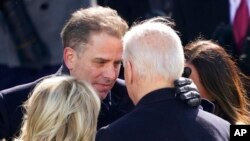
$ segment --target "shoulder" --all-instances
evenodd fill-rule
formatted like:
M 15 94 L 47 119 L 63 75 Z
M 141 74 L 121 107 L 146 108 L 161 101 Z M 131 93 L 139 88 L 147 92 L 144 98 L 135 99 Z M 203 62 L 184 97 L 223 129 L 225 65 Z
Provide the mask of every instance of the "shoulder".
M 225 127 L 229 127 L 230 123 L 227 121 L 213 114 L 208 112 L 201 109 L 199 109 L 198 116 L 198 117 L 200 120 L 206 122 L 204 121 L 213 122 L 216 127 L 221 125 Z M 217 124 L 219 125 L 216 125 Z
M 39 82 L 46 77 L 43 77 L 35 81 L 28 83 L 19 85 L 6 89 L 0 91 L 0 97 L 3 98 L 7 97 L 13 94 L 20 92 L 25 92 L 30 90 Z M 15 96 L 17 96 L 16 94 Z
M 32 84 L 33 83 L 29 83 L 27 84 L 19 85 L 11 88 L 0 91 L 0 120 L 0 139 L 4 137 L 12 137 L 17 130 L 19 130 L 16 128 L 20 125 L 21 121 L 22 113 L 21 111 L 23 102 L 27 100 Z
M 113 137 L 111 130 L 110 132 L 108 128 L 109 124 L 108 126 L 104 127 L 99 130 L 98 131 L 96 135 L 96 141 L 107 141 L 105 140 L 110 141 L 115 140 L 111 138 L 114 137 L 114 135 Z
M 123 124 L 124 122 L 119 119 L 118 120 L 98 130 L 96 137 L 96 141 L 107 141 L 128 140 L 129 136 L 127 136 L 127 135 L 131 135 L 134 133 L 130 134 L 129 133 L 128 129 L 129 129 L 127 125 Z M 126 135 L 125 137 L 124 134 L 126 134 Z
M 3 101 L 7 101 L 11 99 L 20 99 L 20 97 L 26 98 L 28 95 L 28 94 L 32 88 L 33 85 L 34 87 L 35 83 L 31 82 L 33 83 L 22 84 L 22 85 L 15 86 L 11 88 L 5 89 L 1 91 L 0 92 L 0 99 Z
M 136 112 L 133 110 L 117 120 L 106 126 L 98 130 L 96 138 L 96 141 L 121 141 L 140 140 L 145 140 L 145 135 L 146 136 L 151 135 L 147 133 L 151 132 L 153 134 L 151 129 L 155 129 L 156 126 L 152 127 L 143 119 L 141 117 L 147 118 L 147 116 L 145 115 L 141 115 L 140 113 Z M 146 131 L 144 129 L 148 128 L 148 127 L 152 128 L 150 129 Z M 146 140 L 150 140 L 151 141 L 151 139 L 146 139 Z M 152 120 L 153 121 L 155 122 L 156 121 Z
M 229 134 L 230 124 L 229 122 L 211 113 L 204 111 L 200 109 L 198 113 L 197 119 L 196 120 L 201 124 L 203 128 L 210 132 L 210 134 L 216 137 L 222 137 L 229 138 Z
M 51 76 L 47 76 L 40 78 L 32 82 L 24 84 L 19 85 L 6 89 L 0 91 L 0 102 L 1 104 L 4 100 L 6 104 L 7 103 L 6 101 L 10 102 L 12 102 L 10 103 L 15 102 L 19 103 L 26 100 L 27 99 L 29 94 L 36 85 L 38 83 L 42 80 L 48 77 L 52 77 Z
M 38 82 L 47 77 L 49 76 L 45 76 L 45 77 L 39 79 L 33 82 L 32 82 L 25 84 L 20 85 L 10 88 L 0 91 L 0 120 L 0 139 L 4 137 L 12 137 L 19 129 L 18 127 L 20 126 L 22 119 L 22 114 L 23 116 L 22 110 L 22 106 L 23 102 L 27 100 L 29 94 Z
M 134 118 L 140 116 L 142 116 L 134 109 L 128 113 L 118 119 L 114 121 L 108 125 L 101 128 L 98 132 L 100 131 L 101 134 L 108 134 L 108 135 L 112 134 L 114 137 L 126 134 L 128 132 L 132 131 L 134 128 L 136 124 L 137 126 L 139 121 L 140 123 L 141 119 L 139 118 Z M 130 129 L 129 131 L 127 130 Z M 132 133 L 131 134 L 132 136 Z

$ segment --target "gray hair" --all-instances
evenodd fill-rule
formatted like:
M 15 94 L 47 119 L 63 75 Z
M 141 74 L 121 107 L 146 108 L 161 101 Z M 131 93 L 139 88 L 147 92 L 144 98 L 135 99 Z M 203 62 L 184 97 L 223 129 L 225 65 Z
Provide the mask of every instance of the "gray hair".
M 184 65 L 184 54 L 183 49 L 180 38 L 174 30 L 170 26 L 171 22 L 164 18 L 159 17 L 153 18 L 136 25 L 131 28 L 125 35 L 123 39 L 124 52 L 123 56 L 124 62 L 125 67 L 126 67 L 125 63 L 128 59 L 132 63 L 136 71 L 141 78 L 147 78 L 151 79 L 155 77 L 162 77 L 167 80 L 174 80 L 180 77 L 183 71 Z

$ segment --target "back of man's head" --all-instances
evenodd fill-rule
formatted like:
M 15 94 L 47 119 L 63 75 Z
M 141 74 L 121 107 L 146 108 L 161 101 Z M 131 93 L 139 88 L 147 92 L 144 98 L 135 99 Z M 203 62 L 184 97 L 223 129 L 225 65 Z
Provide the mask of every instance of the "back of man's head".
M 175 80 L 180 77 L 183 71 L 184 65 L 184 56 L 183 49 L 180 38 L 174 30 L 170 26 L 171 22 L 164 18 L 159 17 L 157 18 L 150 19 L 142 23 L 136 25 L 131 28 L 125 35 L 123 40 L 124 50 L 124 61 L 129 61 L 134 67 L 134 69 L 139 77 L 145 79 L 149 80 L 153 80 L 160 77 L 170 82 Z

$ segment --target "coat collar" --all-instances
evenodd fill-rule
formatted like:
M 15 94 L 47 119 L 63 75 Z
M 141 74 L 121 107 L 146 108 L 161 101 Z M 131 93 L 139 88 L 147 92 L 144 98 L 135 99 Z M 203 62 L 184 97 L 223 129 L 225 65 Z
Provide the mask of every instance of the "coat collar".
M 69 70 L 66 66 L 65 63 L 63 63 L 58 70 L 55 75 L 59 76 L 62 75 L 70 75 Z
M 161 88 L 163 89 L 158 89 L 151 92 L 147 94 L 143 97 L 142 98 L 138 103 L 136 106 L 136 107 L 149 104 L 161 101 L 170 100 L 172 100 L 176 98 L 176 96 L 175 89 L 173 88 Z

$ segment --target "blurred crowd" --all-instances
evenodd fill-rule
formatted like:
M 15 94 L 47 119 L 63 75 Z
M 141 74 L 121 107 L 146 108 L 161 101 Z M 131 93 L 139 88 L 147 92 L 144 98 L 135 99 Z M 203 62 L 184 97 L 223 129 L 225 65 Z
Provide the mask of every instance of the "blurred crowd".
M 139 0 L 135 1 L 129 0 L 76 0 L 72 1 L 64 0 L 55 0 L 51 1 L 41 0 L 2 0 L 0 3 L 0 64 L 0 89 L 8 88 L 17 84 L 34 80 L 46 74 L 50 74 L 56 71 L 62 62 L 62 45 L 59 34 L 65 22 L 72 12 L 81 7 L 88 7 L 96 4 L 110 7 L 118 11 L 119 15 L 127 21 L 130 27 L 134 22 L 138 22 L 151 17 L 160 16 L 167 16 L 172 18 L 176 25 L 175 28 L 178 31 L 184 47 L 189 42 L 200 37 L 207 39 L 211 39 L 223 46 L 226 50 L 234 59 L 243 72 L 247 75 L 250 73 L 249 50 L 250 43 L 249 38 L 249 32 L 245 33 L 244 37 L 244 41 L 241 41 L 241 49 L 238 50 L 234 41 L 233 28 L 233 20 L 240 1 L 236 2 L 232 0 L 222 0 L 216 1 L 214 0 L 204 1 L 195 0 L 191 2 L 182 0 L 151 0 L 143 1 Z M 123 78 L 122 69 L 119 77 Z

